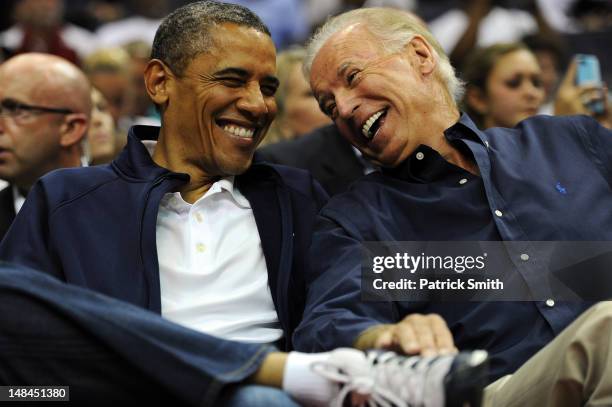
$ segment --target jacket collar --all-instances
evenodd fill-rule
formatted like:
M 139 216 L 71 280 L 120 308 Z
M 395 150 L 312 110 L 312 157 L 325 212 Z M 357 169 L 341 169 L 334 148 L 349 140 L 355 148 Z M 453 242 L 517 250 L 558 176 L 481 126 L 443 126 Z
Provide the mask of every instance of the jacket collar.
M 173 174 L 168 169 L 158 166 L 153 160 L 143 141 L 148 140 L 156 141 L 159 135 L 160 127 L 150 126 L 138 125 L 130 128 L 128 135 L 127 145 L 117 158 L 113 161 L 112 165 L 122 174 L 127 177 L 139 180 L 147 180 L 151 181 L 167 174 Z M 187 173 L 180 176 L 188 177 Z

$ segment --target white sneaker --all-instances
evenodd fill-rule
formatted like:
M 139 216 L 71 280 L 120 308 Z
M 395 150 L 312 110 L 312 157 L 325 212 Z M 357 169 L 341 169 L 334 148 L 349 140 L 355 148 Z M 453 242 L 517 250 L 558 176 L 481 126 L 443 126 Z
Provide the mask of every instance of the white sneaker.
M 332 351 L 329 360 L 312 363 L 311 370 L 342 387 L 330 405 L 342 407 L 347 396 L 352 392 L 368 396 L 368 406 L 395 407 L 412 407 L 479 406 L 483 388 L 487 383 L 488 357 L 485 351 L 462 352 L 456 355 L 431 357 L 404 357 L 393 352 L 369 351 L 365 353 L 356 349 L 343 348 Z

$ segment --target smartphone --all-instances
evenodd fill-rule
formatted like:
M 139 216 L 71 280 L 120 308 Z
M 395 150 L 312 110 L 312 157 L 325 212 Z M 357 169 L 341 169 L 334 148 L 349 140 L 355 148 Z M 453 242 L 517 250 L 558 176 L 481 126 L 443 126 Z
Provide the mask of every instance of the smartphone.
M 600 66 L 598 58 L 594 55 L 588 54 L 576 54 L 577 67 L 575 81 L 576 85 L 592 85 L 601 86 L 602 83 Z M 604 114 L 604 105 L 603 100 L 595 100 L 585 105 L 589 110 L 596 114 Z

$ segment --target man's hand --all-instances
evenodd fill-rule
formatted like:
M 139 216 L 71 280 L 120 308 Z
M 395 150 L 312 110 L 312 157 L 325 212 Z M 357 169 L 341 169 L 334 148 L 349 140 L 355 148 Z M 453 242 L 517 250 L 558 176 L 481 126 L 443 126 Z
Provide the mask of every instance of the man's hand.
M 378 325 L 366 330 L 360 335 L 355 343 L 355 347 L 360 349 L 377 348 L 386 349 L 405 354 L 420 354 L 424 356 L 433 356 L 441 354 L 449 354 L 457 352 L 452 335 L 445 321 L 438 314 L 411 314 L 396 324 Z

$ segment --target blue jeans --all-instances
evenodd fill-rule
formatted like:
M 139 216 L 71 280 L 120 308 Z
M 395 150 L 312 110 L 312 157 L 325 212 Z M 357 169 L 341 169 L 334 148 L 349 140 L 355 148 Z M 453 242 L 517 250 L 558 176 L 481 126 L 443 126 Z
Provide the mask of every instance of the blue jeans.
M 226 396 L 222 397 L 217 405 L 229 407 L 241 407 L 245 406 L 252 407 L 300 407 L 287 394 L 280 390 L 274 388 L 256 385 L 242 385 L 240 386 L 235 386 L 227 392 Z
M 225 405 L 258 406 L 256 393 L 265 399 L 265 407 L 280 405 L 296 406 L 288 396 L 280 391 L 259 386 L 244 386 L 240 383 L 255 372 L 264 358 L 273 348 L 268 346 L 231 342 L 197 332 L 170 322 L 156 314 L 140 308 L 60 281 L 37 271 L 0 262 L 0 385 L 70 385 L 70 399 L 91 405 L 108 405 L 113 402 L 142 404 L 149 400 L 159 405 Z M 254 401 L 245 405 L 246 400 Z

